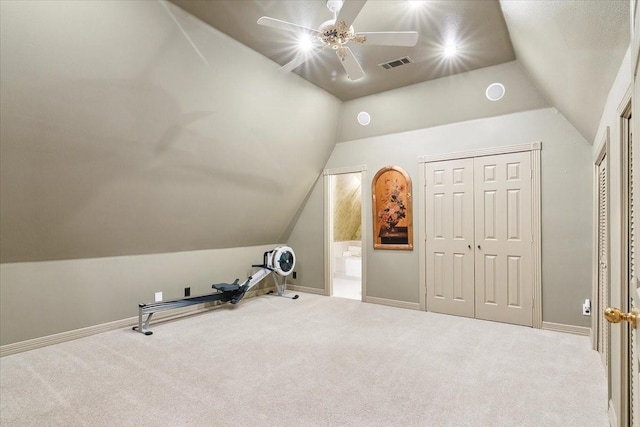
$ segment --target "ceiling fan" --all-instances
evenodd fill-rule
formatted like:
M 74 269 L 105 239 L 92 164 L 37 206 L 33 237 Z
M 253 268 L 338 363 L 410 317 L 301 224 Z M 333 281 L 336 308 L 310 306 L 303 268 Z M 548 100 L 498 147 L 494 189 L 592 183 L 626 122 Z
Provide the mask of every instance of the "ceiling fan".
M 258 24 L 283 30 L 305 34 L 312 37 L 312 54 L 300 53 L 292 60 L 280 69 L 284 71 L 291 71 L 302 64 L 315 54 L 327 48 L 333 49 L 338 57 L 350 80 L 357 80 L 365 76 L 364 71 L 347 44 L 353 41 L 365 45 L 403 46 L 412 47 L 416 45 L 418 38 L 418 33 L 414 31 L 376 32 L 366 32 L 356 33 L 351 25 L 360 12 L 367 0 L 327 0 L 327 7 L 335 18 L 323 22 L 318 29 L 314 29 L 269 17 L 262 17 L 257 20 Z

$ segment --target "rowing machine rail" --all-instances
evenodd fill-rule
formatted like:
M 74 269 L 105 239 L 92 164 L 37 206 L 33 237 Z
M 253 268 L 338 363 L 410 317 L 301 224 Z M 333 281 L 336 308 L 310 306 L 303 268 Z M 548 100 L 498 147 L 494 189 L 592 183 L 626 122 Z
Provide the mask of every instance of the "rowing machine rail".
M 263 264 L 251 266 L 261 268 L 249 277 L 240 285 L 238 278 L 232 283 L 221 283 L 211 285 L 217 291 L 211 294 L 176 299 L 151 303 L 139 303 L 138 308 L 138 325 L 131 329 L 150 336 L 153 332 L 149 330 L 150 321 L 155 313 L 198 304 L 218 301 L 222 303 L 229 302 L 236 305 L 251 288 L 272 273 L 278 295 L 297 300 L 298 294 L 291 296 L 286 293 L 286 277 L 292 272 L 295 265 L 295 254 L 289 246 L 281 246 L 263 254 Z M 282 277 L 282 284 L 278 281 L 276 276 Z M 146 315 L 146 319 L 142 319 Z

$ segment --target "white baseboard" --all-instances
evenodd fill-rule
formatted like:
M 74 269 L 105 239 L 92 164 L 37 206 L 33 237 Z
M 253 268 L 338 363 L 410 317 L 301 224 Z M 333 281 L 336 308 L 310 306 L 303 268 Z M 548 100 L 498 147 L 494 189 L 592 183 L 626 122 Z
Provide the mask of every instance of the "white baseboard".
M 420 303 L 415 303 L 403 301 L 394 300 L 375 297 L 367 296 L 364 298 L 364 302 L 377 304 L 390 306 L 395 307 L 408 309 L 419 310 L 420 308 Z
M 321 295 L 325 296 L 327 295 L 324 289 L 318 288 L 314 288 L 296 285 L 287 284 L 287 290 L 289 290 L 307 293 Z
M 11 355 L 69 341 L 113 330 L 132 327 L 138 324 L 138 316 L 128 318 L 106 323 L 78 329 L 55 334 L 0 346 L 0 357 Z M 154 316 L 152 324 L 175 319 L 214 309 L 222 304 L 209 302 L 157 313 Z M 275 291 L 275 286 L 257 290 L 250 291 L 246 293 L 244 298 L 250 298 L 264 294 L 270 291 Z
M 542 321 L 542 329 L 547 330 L 559 332 L 569 333 L 586 336 L 590 336 L 591 332 L 591 328 L 579 326 L 569 325 Z

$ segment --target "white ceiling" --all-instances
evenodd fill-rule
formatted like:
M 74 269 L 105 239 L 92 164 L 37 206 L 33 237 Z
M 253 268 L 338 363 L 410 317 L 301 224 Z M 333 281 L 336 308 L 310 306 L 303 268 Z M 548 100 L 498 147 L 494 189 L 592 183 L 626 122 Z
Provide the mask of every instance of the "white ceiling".
M 293 71 L 344 101 L 447 76 L 517 60 L 521 62 L 534 83 L 549 102 L 568 118 L 589 142 L 593 141 L 607 95 L 629 43 L 629 2 L 625 0 L 561 0 L 495 0 L 445 1 L 369 0 L 353 23 L 356 31 L 418 31 L 419 41 L 414 48 L 377 46 L 350 45 L 366 74 L 365 78 L 355 81 L 347 80 L 346 74 L 332 51 L 325 51 Z M 171 0 L 177 5 L 217 29 L 283 66 L 295 56 L 295 41 L 290 32 L 257 25 L 257 19 L 266 16 L 315 28 L 332 17 L 323 0 L 258 1 L 248 0 Z M 378 64 L 408 55 L 415 63 L 388 70 Z M 442 54 L 443 47 L 454 40 L 461 52 L 454 59 L 445 59 Z M 411 8 L 412 3 L 420 6 Z

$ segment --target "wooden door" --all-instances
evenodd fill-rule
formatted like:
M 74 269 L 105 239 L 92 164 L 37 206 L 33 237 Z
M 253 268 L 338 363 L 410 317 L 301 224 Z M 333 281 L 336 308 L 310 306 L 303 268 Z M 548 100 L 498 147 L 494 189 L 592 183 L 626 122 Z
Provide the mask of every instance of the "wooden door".
M 470 317 L 474 317 L 474 240 L 473 223 L 474 219 L 473 196 L 473 159 L 460 159 L 425 164 L 426 178 L 426 265 L 427 309 L 431 311 Z
M 638 325 L 640 321 L 640 256 L 638 252 L 640 241 L 638 220 L 640 189 L 640 175 L 638 167 L 640 163 L 640 151 L 633 141 L 633 122 L 630 108 L 623 114 L 622 139 L 622 197 L 623 240 L 622 267 L 623 277 L 620 282 L 622 286 L 620 295 L 622 307 L 607 308 L 603 315 L 609 322 L 621 324 L 611 326 L 622 329 L 622 340 L 614 339 L 620 335 L 616 333 L 610 334 L 612 344 L 607 346 L 610 364 L 608 371 L 608 383 L 609 414 L 612 425 L 640 427 L 640 345 L 638 333 Z M 615 366 L 620 369 L 611 369 Z
M 609 355 L 608 344 L 608 324 L 602 314 L 609 305 L 609 267 L 608 214 L 608 137 L 607 134 L 602 150 L 596 160 L 597 182 L 597 269 L 596 283 L 598 307 L 597 308 L 598 317 L 597 322 L 597 351 L 599 352 L 603 365 L 607 368 Z
M 640 427 L 640 340 L 638 336 L 638 326 L 635 328 L 630 328 L 631 344 L 629 357 L 630 363 L 629 376 L 630 374 L 629 387 L 630 391 L 629 396 L 630 418 L 630 425 L 634 427 Z M 632 309 L 637 313 L 640 309 L 640 281 L 637 277 L 631 282 L 633 294 L 630 302 Z M 639 318 L 636 322 L 640 322 Z
M 532 326 L 533 316 L 532 247 L 533 242 L 531 218 L 531 183 L 532 177 L 530 152 L 480 157 L 474 158 L 475 254 L 475 278 L 476 318 Z
M 629 302 L 629 311 L 640 316 L 640 207 L 640 144 L 638 140 L 634 142 L 633 135 L 640 112 L 640 80 L 639 76 L 640 66 L 640 6 L 635 0 L 632 10 L 632 42 L 631 46 L 633 78 L 632 111 L 628 118 L 629 174 L 630 189 L 629 194 L 630 204 L 629 224 L 630 259 Z M 640 338 L 637 325 L 636 328 L 629 328 L 629 401 L 630 425 L 634 427 L 640 427 Z
M 638 220 L 640 209 L 639 199 L 640 195 L 640 151 L 636 143 L 634 147 L 633 136 L 634 124 L 632 114 L 625 120 L 626 126 L 626 137 L 628 145 L 628 172 L 629 192 L 627 201 L 628 211 L 628 224 L 627 228 L 628 236 L 628 293 L 629 297 L 627 311 L 640 317 L 640 236 Z M 640 319 L 636 318 L 636 327 L 628 326 L 628 358 L 629 362 L 627 366 L 629 378 L 628 383 L 629 426 L 640 427 L 640 338 L 638 334 L 638 325 Z M 638 87 L 639 83 L 636 76 L 636 89 L 636 99 L 640 99 Z

